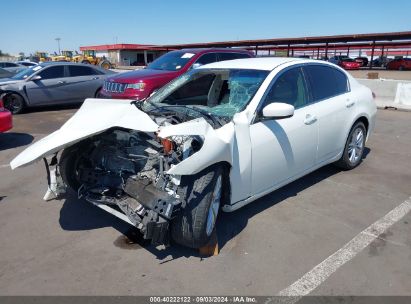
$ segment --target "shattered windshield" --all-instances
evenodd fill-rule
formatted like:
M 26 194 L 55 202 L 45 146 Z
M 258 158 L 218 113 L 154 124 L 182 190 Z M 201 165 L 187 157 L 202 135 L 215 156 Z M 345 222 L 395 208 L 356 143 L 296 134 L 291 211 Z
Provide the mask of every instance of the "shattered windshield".
M 184 111 L 184 109 L 194 109 L 193 113 L 197 112 L 196 116 L 201 116 L 201 111 L 211 115 L 223 117 L 231 119 L 237 113 L 243 110 L 255 94 L 269 72 L 260 70 L 228 69 L 200 69 L 191 71 L 183 75 L 166 85 L 144 103 L 143 109 L 147 111 L 152 111 L 161 108 L 175 108 L 175 111 Z

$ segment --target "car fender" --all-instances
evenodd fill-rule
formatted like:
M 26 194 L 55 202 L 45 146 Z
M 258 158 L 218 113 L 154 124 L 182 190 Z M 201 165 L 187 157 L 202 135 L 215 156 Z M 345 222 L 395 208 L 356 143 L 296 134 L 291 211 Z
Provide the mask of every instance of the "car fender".
M 204 137 L 203 145 L 200 150 L 168 170 L 166 174 L 179 175 L 193 175 L 210 166 L 222 162 L 228 162 L 231 166 L 230 178 L 231 192 L 231 204 L 244 199 L 250 196 L 251 192 L 251 145 L 248 116 L 243 112 L 235 115 L 233 121 L 216 130 L 202 118 L 193 120 L 185 123 L 165 127 L 160 130 L 158 136 L 164 138 L 181 135 L 189 136 L 196 135 Z
M 159 126 L 145 113 L 138 109 L 127 100 L 96 99 L 90 98 L 85 100 L 83 104 L 79 110 L 58 130 L 38 141 L 27 148 L 11 161 L 10 165 L 12 169 L 28 165 L 45 157 L 49 156 L 82 140 L 114 127 L 118 127 L 137 130 L 145 132 L 156 132 Z

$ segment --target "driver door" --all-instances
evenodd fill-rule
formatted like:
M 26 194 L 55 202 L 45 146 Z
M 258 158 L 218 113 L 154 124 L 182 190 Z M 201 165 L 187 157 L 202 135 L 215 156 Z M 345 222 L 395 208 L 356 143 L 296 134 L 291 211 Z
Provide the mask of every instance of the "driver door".
M 259 113 L 256 120 L 250 127 L 250 132 L 252 152 L 252 194 L 256 195 L 278 188 L 292 180 L 297 178 L 315 166 L 318 141 L 318 124 L 316 120 L 317 104 L 310 104 L 309 91 L 301 67 L 294 67 L 281 72 L 279 76 L 275 77 L 259 108 L 260 113 L 264 106 L 272 102 L 281 102 L 291 104 L 296 108 L 293 117 L 279 119 L 262 117 Z
M 66 76 L 65 65 L 52 65 L 40 71 L 37 75 L 41 76 L 41 79 L 37 80 L 28 81 L 26 87 L 28 97 L 30 105 L 36 105 L 59 104 L 65 103 L 71 98 L 72 92 L 68 86 L 68 80 L 70 79 Z

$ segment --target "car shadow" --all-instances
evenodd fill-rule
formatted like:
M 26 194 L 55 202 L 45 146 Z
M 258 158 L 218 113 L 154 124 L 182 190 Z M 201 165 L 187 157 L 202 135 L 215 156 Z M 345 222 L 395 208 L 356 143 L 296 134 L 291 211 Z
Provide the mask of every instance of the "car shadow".
M 33 141 L 34 137 L 32 135 L 25 133 L 7 132 L 9 133 L 0 133 L 0 151 L 15 148 L 22 146 L 28 145 L 29 144 Z
M 106 227 L 112 227 L 121 233 L 117 239 L 113 240 L 113 245 L 125 249 L 134 249 L 143 248 L 153 254 L 159 260 L 161 264 L 169 262 L 182 257 L 193 257 L 205 258 L 200 255 L 198 250 L 188 248 L 175 244 L 168 246 L 154 246 L 148 241 L 143 239 L 141 234 L 137 229 L 108 213 L 82 200 L 77 199 L 74 194 L 68 194 L 60 212 L 60 224 L 63 230 L 67 230 L 74 231 L 96 229 Z M 220 250 L 222 250 L 227 243 L 241 233 L 243 229 L 247 226 L 248 220 L 259 213 L 280 203 L 291 197 L 295 197 L 302 191 L 342 171 L 333 165 L 327 165 L 275 191 L 236 211 L 229 213 L 221 212 L 217 223 L 217 237 Z M 364 152 L 364 158 L 368 155 L 370 149 L 366 148 Z
M 80 108 L 81 104 L 82 103 L 76 103 L 72 104 L 54 105 L 32 106 L 34 107 L 32 107 L 26 108 L 23 113 L 17 115 L 22 115 L 37 112 L 55 111 L 64 110 L 76 109 Z

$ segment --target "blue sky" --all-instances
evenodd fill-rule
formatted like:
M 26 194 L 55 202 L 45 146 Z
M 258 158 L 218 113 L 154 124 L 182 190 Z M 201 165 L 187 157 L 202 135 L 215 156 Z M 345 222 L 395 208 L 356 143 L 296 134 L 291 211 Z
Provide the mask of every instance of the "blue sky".
M 86 45 L 120 43 L 164 44 L 288 37 L 402 31 L 411 31 L 411 20 L 408 15 L 411 10 L 411 1 L 396 0 L 391 2 L 383 1 L 354 0 L 336 1 L 312 1 L 212 0 L 155 0 L 151 1 L 127 0 L 108 1 L 86 0 L 53 1 L 7 0 L 1 2 L 1 27 L 0 50 L 14 54 L 21 51 L 28 53 L 38 50 L 57 51 L 56 37 L 61 37 L 61 49 L 78 50 L 79 46 Z

